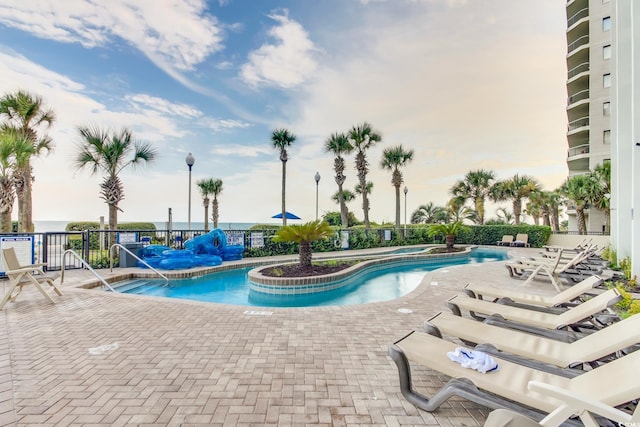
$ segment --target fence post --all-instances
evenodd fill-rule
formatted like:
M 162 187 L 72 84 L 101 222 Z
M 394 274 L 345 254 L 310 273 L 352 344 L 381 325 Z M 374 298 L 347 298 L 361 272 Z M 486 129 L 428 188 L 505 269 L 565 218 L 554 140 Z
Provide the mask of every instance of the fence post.
M 85 262 L 89 263 L 90 247 L 90 232 L 89 230 L 85 230 L 83 231 L 82 232 L 82 256 L 85 261 Z

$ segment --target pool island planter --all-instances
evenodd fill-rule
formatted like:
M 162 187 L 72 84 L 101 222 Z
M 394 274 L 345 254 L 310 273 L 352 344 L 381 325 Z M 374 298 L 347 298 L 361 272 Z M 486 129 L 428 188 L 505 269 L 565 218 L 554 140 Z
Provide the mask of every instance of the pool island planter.
M 446 253 L 434 253 L 423 252 L 408 254 L 380 256 L 374 258 L 366 257 L 356 264 L 335 273 L 323 275 L 299 277 L 276 277 L 263 275 L 260 271 L 266 266 L 256 267 L 248 272 L 250 291 L 268 294 L 287 295 L 297 295 L 324 292 L 340 288 L 348 284 L 359 276 L 379 268 L 386 268 L 392 265 L 404 265 L 432 261 L 436 262 L 446 258 L 457 257 L 461 258 L 470 256 L 472 247 L 465 247 L 462 251 Z M 270 264 L 268 268 L 274 268 L 280 265 L 289 265 L 293 263 Z

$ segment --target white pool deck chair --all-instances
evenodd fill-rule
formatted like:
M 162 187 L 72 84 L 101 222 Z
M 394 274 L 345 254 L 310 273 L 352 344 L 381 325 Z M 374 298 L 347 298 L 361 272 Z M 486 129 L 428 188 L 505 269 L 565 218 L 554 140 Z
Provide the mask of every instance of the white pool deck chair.
M 509 288 L 474 284 L 471 283 L 466 285 L 462 290 L 470 297 L 481 299 L 491 299 L 495 301 L 505 301 L 508 305 L 510 300 L 515 303 L 534 305 L 545 307 L 556 307 L 573 301 L 597 287 L 603 284 L 604 280 L 597 275 L 593 275 L 586 278 L 580 282 L 553 295 L 546 295 Z
M 633 373 L 640 364 L 640 351 L 633 352 L 574 377 L 569 378 L 518 364 L 495 357 L 499 367 L 497 371 L 482 373 L 472 369 L 465 368 L 448 358 L 447 353 L 454 351 L 460 345 L 422 332 L 414 331 L 399 340 L 389 345 L 388 354 L 397 365 L 401 392 L 408 401 L 420 409 L 431 412 L 436 410 L 451 397 L 458 396 L 493 409 L 502 408 L 512 409 L 539 420 L 562 405 L 563 401 L 548 393 L 530 389 L 527 385 L 533 380 L 565 391 L 571 394 L 579 394 L 593 401 L 616 407 L 640 398 L 640 382 Z M 430 398 L 414 390 L 411 375 L 411 365 L 420 365 L 452 378 Z
M 22 291 L 24 287 L 32 285 L 36 287 L 44 297 L 53 303 L 55 302 L 51 295 L 45 289 L 43 285 L 49 286 L 57 295 L 61 296 L 62 292 L 54 282 L 61 275 L 57 272 L 51 273 L 45 273 L 43 269 L 46 264 L 39 263 L 21 266 L 16 254 L 14 248 L 2 248 L 2 257 L 3 263 L 6 269 L 5 273 L 9 280 L 9 285 L 3 298 L 0 302 L 0 311 L 10 301 L 14 301 Z
M 505 328 L 484 323 L 465 317 L 456 316 L 449 313 L 442 312 L 425 321 L 424 330 L 433 335 L 443 337 L 448 336 L 457 338 L 466 343 L 471 343 L 479 349 L 492 354 L 503 352 L 537 362 L 551 365 L 561 368 L 583 368 L 585 364 L 601 360 L 610 356 L 617 357 L 621 351 L 640 343 L 640 315 L 634 315 L 571 342 L 563 342 L 546 336 L 533 334 Z M 532 362 L 531 366 L 537 365 Z

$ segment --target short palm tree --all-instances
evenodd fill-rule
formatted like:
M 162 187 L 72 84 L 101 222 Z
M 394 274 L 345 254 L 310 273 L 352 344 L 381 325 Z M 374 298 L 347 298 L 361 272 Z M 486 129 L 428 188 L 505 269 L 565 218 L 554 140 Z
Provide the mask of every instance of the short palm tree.
M 382 140 L 382 136 L 374 130 L 371 124 L 365 122 L 361 124 L 353 126 L 348 133 L 349 143 L 353 146 L 356 153 L 355 164 L 358 176 L 360 188 L 367 188 L 367 177 L 369 164 L 366 157 L 366 151 Z M 366 230 L 370 231 L 369 210 L 369 206 L 368 191 L 361 192 L 363 202 L 362 205 Z
M 287 148 L 296 140 L 296 135 L 283 128 L 281 129 L 277 129 L 272 132 L 271 139 L 273 147 L 280 151 L 280 160 L 282 164 L 282 174 L 281 197 L 282 218 L 283 226 L 286 225 L 286 163 L 288 160 Z
M 338 197 L 338 202 L 340 209 L 342 228 L 348 228 L 348 217 L 344 194 L 343 185 L 346 179 L 344 174 L 345 166 L 345 160 L 343 156 L 353 152 L 353 147 L 350 143 L 346 135 L 342 133 L 333 133 L 325 142 L 325 150 L 334 154 L 334 162 L 335 180 L 338 186 L 338 192 L 336 193 Z
M 339 191 L 335 193 L 331 197 L 333 201 L 339 204 L 343 203 L 344 207 L 344 215 L 347 219 L 347 223 L 342 222 L 343 218 L 343 212 L 341 212 L 341 220 L 342 228 L 348 228 L 348 220 L 349 210 L 347 204 L 354 200 L 356 196 L 353 192 L 347 189 L 343 189 L 341 192 Z
M 117 133 L 104 131 L 98 128 L 80 127 L 79 132 L 82 139 L 75 160 L 75 165 L 78 170 L 88 167 L 92 175 L 101 172 L 106 174 L 100 186 L 100 197 L 107 203 L 109 210 L 109 229 L 113 231 L 117 229 L 117 213 L 120 209 L 119 204 L 124 198 L 123 184 L 119 176 L 120 172 L 129 165 L 134 168 L 153 161 L 156 157 L 156 150 L 149 144 L 135 141 L 130 130 L 124 128 Z
M 477 216 L 477 220 L 480 225 L 484 224 L 484 220 L 485 210 L 484 206 L 486 198 L 489 196 L 495 176 L 494 172 L 481 169 L 473 171 L 469 171 L 465 176 L 463 180 L 456 182 L 450 191 L 454 197 L 464 201 L 469 200 L 473 202 Z
M 591 172 L 591 175 L 598 185 L 594 195 L 593 205 L 604 212 L 605 218 L 605 223 L 608 229 L 610 222 L 610 209 L 611 187 L 611 163 L 609 162 L 597 165 Z
M 210 199 L 209 198 L 213 191 L 213 178 L 209 178 L 200 180 L 196 184 L 199 188 L 203 198 L 204 214 L 204 227 L 205 231 L 209 231 L 208 222 L 208 215 Z
M 31 158 L 52 150 L 53 142 L 49 136 L 41 134 L 40 130 L 49 128 L 55 122 L 55 115 L 53 110 L 45 108 L 42 98 L 25 91 L 20 90 L 15 93 L 9 93 L 0 98 L 0 116 L 4 116 L 9 120 L 5 124 L 20 132 L 28 139 L 32 146 L 30 153 L 19 166 L 15 169 L 12 177 L 18 201 L 19 212 L 18 217 L 18 231 L 25 232 L 33 232 L 33 223 L 32 212 L 33 206 L 32 197 L 33 173 L 31 163 Z
M 585 210 L 589 204 L 594 200 L 594 195 L 597 188 L 597 184 L 591 175 L 575 175 L 570 177 L 569 177 L 561 187 L 561 193 L 575 207 L 576 213 L 578 230 L 579 234 L 586 234 L 586 229 Z
M 428 227 L 428 233 L 431 237 L 445 235 L 446 249 L 447 251 L 451 251 L 454 247 L 455 237 L 468 227 L 463 225 L 461 221 L 454 221 L 456 222 L 441 224 L 434 224 Z
M 518 224 L 519 226 L 522 212 L 522 200 L 529 197 L 529 195 L 538 190 L 540 187 L 536 180 L 531 176 L 515 174 L 512 178 L 494 184 L 491 190 L 491 196 L 495 201 L 508 200 L 512 200 L 513 214 L 516 226 Z
M 396 229 L 400 229 L 400 187 L 403 182 L 403 177 L 400 168 L 404 166 L 413 159 L 414 150 L 405 150 L 401 144 L 384 150 L 383 153 L 380 165 L 384 169 L 392 171 L 392 178 L 391 182 L 395 189 L 395 225 Z
M 299 263 L 302 269 L 311 269 L 312 265 L 312 260 L 311 243 L 317 240 L 334 236 L 335 232 L 328 223 L 321 220 L 314 221 L 299 225 L 284 226 L 279 229 L 273 238 L 273 242 L 293 242 L 299 244 Z
M 446 222 L 448 216 L 443 207 L 436 206 L 433 202 L 428 202 L 427 204 L 421 205 L 412 213 L 411 218 L 411 224 L 430 224 L 442 222 Z
M 212 205 L 212 217 L 214 229 L 218 227 L 219 215 L 219 203 L 217 197 L 222 192 L 223 188 L 223 183 L 221 179 L 214 179 L 212 189 L 213 198 Z

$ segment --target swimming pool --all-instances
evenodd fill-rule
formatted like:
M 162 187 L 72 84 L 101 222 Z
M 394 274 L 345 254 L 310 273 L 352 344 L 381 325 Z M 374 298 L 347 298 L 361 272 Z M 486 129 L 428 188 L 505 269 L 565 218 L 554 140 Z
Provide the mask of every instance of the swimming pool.
M 249 287 L 248 272 L 252 267 L 229 270 L 194 278 L 172 279 L 167 286 L 160 280 L 143 279 L 124 282 L 120 285 L 116 284 L 116 290 L 125 293 L 156 296 L 245 306 L 278 307 L 341 306 L 386 301 L 398 298 L 409 293 L 419 285 L 426 272 L 447 266 L 503 260 L 508 257 L 506 250 L 483 248 L 475 248 L 469 255 L 449 258 L 425 259 L 408 264 L 404 263 L 391 263 L 380 266 L 357 275 L 342 287 L 329 291 L 311 294 L 293 295 L 274 295 L 251 291 Z

